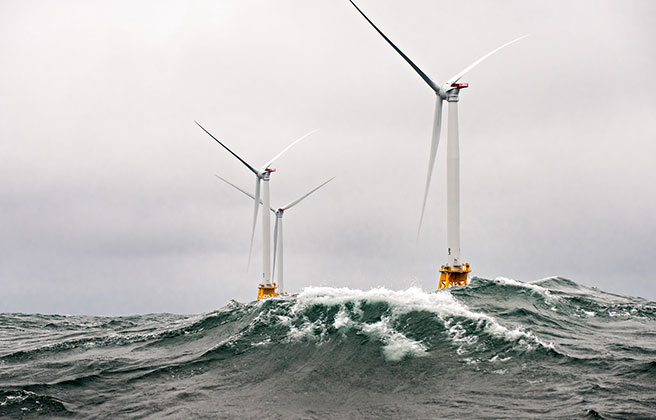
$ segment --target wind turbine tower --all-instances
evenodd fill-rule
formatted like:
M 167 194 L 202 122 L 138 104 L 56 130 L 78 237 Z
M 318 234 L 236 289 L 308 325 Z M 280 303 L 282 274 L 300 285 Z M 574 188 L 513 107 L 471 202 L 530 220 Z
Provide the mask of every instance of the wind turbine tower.
M 271 173 L 276 172 L 270 165 L 293 146 L 313 133 L 313 131 L 299 138 L 284 149 L 259 169 L 257 169 L 248 163 L 231 150 L 195 120 L 195 122 L 200 128 L 250 170 L 256 177 L 256 181 L 254 199 L 254 213 L 248 263 L 250 265 L 251 256 L 255 232 L 258 210 L 261 202 L 265 209 L 262 213 L 263 243 L 262 242 L 263 262 L 263 270 L 262 281 L 258 286 L 257 300 L 270 297 L 274 297 L 279 295 L 276 290 L 277 286 L 272 280 L 271 257 L 271 224 L 269 211 L 266 210 L 270 208 L 270 192 L 269 185 Z M 260 185 L 262 182 L 262 199 L 260 199 Z
M 336 177 L 332 177 L 318 186 L 308 192 L 302 196 L 276 210 L 272 207 L 269 207 L 270 211 L 276 215 L 276 221 L 274 225 L 274 245 L 273 268 L 274 275 L 275 275 L 278 282 L 278 290 L 279 294 L 286 294 L 284 287 L 283 274 L 283 217 L 286 211 L 298 204 L 310 195 L 334 179 Z M 215 176 L 244 194 L 254 200 L 257 200 L 253 195 L 216 174 Z
M 401 51 L 358 7 L 352 0 L 348 0 L 367 21 L 404 60 L 408 63 L 436 94 L 436 101 L 434 117 L 432 138 L 425 189 L 418 231 L 418 236 L 421 229 L 425 207 L 440 137 L 443 101 L 447 100 L 448 106 L 446 182 L 447 186 L 446 202 L 447 214 L 447 262 L 439 269 L 440 275 L 438 289 L 467 285 L 468 276 L 471 271 L 469 263 L 462 264 L 460 250 L 460 170 L 458 118 L 458 105 L 460 91 L 470 85 L 459 81 L 463 76 L 494 53 L 525 37 L 520 37 L 497 48 L 479 59 L 441 85 L 437 84 Z

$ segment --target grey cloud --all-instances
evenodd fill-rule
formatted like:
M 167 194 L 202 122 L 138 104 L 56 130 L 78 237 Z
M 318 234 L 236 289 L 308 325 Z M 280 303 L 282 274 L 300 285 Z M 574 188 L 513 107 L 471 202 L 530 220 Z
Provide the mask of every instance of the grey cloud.
M 0 212 L 0 282 L 4 291 L 0 311 L 83 313 L 198 312 L 220 307 L 230 299 L 252 300 L 259 277 L 260 251 L 256 243 L 251 271 L 246 271 L 252 207 L 249 200 L 216 181 L 215 172 L 246 188 L 252 188 L 252 175 L 193 124 L 195 118 L 255 165 L 265 162 L 294 139 L 316 127 L 321 130 L 277 162 L 272 187 L 272 204 L 284 203 L 335 174 L 334 182 L 286 215 L 286 271 L 291 291 L 318 284 L 364 288 L 374 286 L 435 288 L 436 270 L 444 261 L 444 149 L 440 149 L 421 238 L 415 242 L 430 137 L 433 94 L 345 1 L 287 1 L 277 2 L 52 2 L 6 1 L 0 7 Z M 463 253 L 480 277 L 508 276 L 528 281 L 557 274 L 614 292 L 656 298 L 656 289 L 648 279 L 655 268 L 656 160 L 654 106 L 656 58 L 652 52 L 654 3 L 647 1 L 524 2 L 520 1 L 441 3 L 417 0 L 403 3 L 360 0 L 359 5 L 430 75 L 441 81 L 496 46 L 527 32 L 531 36 L 498 54 L 469 74 L 460 106 Z

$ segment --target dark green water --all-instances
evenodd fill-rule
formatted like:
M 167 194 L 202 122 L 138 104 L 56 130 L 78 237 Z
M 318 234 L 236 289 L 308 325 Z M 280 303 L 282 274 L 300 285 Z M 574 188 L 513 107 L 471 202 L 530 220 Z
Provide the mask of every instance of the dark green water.
M 235 302 L 208 314 L 185 316 L 162 314 L 124 317 L 104 317 L 0 314 L 0 418 L 194 419 L 255 418 L 301 419 L 564 418 L 656 418 L 656 303 L 637 298 L 612 295 L 558 277 L 526 284 L 506 279 L 490 280 L 475 278 L 469 287 L 432 294 L 416 289 L 400 291 L 309 288 L 294 296 L 244 304 Z

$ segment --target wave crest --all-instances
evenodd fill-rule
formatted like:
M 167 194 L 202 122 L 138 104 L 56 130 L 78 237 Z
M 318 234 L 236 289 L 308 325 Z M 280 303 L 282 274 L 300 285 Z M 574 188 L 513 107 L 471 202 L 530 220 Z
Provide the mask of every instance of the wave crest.
M 290 328 L 288 335 L 290 341 L 313 339 L 320 342 L 328 338 L 331 333 L 352 331 L 379 340 L 382 344 L 382 352 L 387 360 L 397 361 L 409 356 L 424 356 L 432 349 L 428 343 L 440 335 L 448 337 L 452 343 L 460 347 L 477 342 L 480 333 L 521 345 L 523 350 L 530 350 L 536 346 L 553 348 L 552 344 L 544 343 L 531 332 L 520 327 L 508 328 L 494 318 L 484 313 L 474 311 L 458 300 L 447 290 L 429 294 L 416 287 L 397 291 L 380 287 L 364 291 L 350 288 L 312 287 L 305 289 L 295 297 L 289 315 L 280 319 Z M 414 317 L 422 322 L 414 323 L 411 314 L 428 313 L 431 317 Z

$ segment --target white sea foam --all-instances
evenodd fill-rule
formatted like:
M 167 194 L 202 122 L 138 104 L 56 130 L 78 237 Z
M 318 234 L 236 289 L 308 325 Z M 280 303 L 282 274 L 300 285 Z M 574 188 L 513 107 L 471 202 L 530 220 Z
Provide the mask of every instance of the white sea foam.
M 453 320 L 446 320 L 445 325 L 448 329 L 448 333 L 449 333 L 453 341 L 457 343 L 464 343 L 468 345 L 474 344 L 478 341 L 478 337 L 474 334 L 468 335 L 466 330 L 461 323 L 457 322 L 451 326 Z
M 290 330 L 288 334 L 288 338 L 292 341 L 296 341 L 305 338 L 315 338 L 321 341 L 325 336 L 327 329 L 325 324 L 321 320 L 317 320 L 313 322 L 304 322 L 299 328 L 294 325 L 290 325 Z M 319 331 L 318 337 L 315 332 Z
M 504 358 L 499 356 L 501 355 L 497 354 L 490 359 L 489 358 L 489 362 L 497 362 L 497 361 L 501 362 L 505 362 L 511 359 L 513 357 L 509 356 Z
M 252 346 L 255 347 L 267 346 L 267 345 L 271 344 L 272 341 L 270 337 L 266 339 L 256 343 L 253 343 Z
M 494 281 L 501 284 L 509 285 L 526 288 L 543 295 L 548 302 L 556 301 L 558 298 L 552 295 L 549 290 L 541 286 L 512 279 L 503 277 L 498 277 L 494 279 Z
M 459 322 L 453 323 L 453 317 L 465 318 L 476 322 L 477 326 L 491 334 L 512 341 L 516 341 L 530 349 L 536 344 L 548 347 L 554 347 L 539 340 L 532 332 L 519 328 L 507 328 L 492 317 L 483 313 L 472 311 L 464 304 L 455 299 L 448 289 L 437 293 L 427 293 L 415 287 L 404 290 L 395 291 L 380 287 L 368 290 L 362 290 L 346 288 L 318 287 L 307 287 L 300 293 L 290 311 L 290 318 L 297 318 L 307 308 L 314 305 L 339 306 L 340 308 L 332 323 L 332 328 L 344 330 L 352 329 L 377 338 L 383 343 L 383 353 L 388 360 L 399 360 L 405 356 L 422 356 L 429 350 L 425 344 L 407 337 L 393 327 L 395 321 L 402 315 L 415 311 L 424 311 L 433 313 L 444 323 L 449 335 L 454 342 L 466 345 L 474 344 L 479 339 L 475 334 L 468 335 L 463 325 Z M 368 324 L 353 319 L 348 312 L 361 314 L 360 302 L 375 303 L 381 302 L 389 305 L 388 313 L 378 322 Z M 290 321 L 288 337 L 292 340 L 314 337 L 319 330 L 320 340 L 328 330 L 321 319 L 312 322 L 308 320 L 295 327 Z M 547 290 L 533 285 L 537 289 Z
M 337 329 L 344 327 L 349 327 L 352 323 L 352 322 L 348 314 L 344 308 L 341 308 L 339 312 L 336 314 L 333 325 L 334 328 Z
M 396 361 L 400 360 L 406 356 L 422 356 L 426 354 L 427 348 L 420 342 L 410 339 L 401 333 L 395 330 L 390 323 L 390 317 L 383 317 L 380 321 L 375 323 L 362 325 L 362 331 L 377 337 L 384 343 L 383 353 L 387 360 Z

